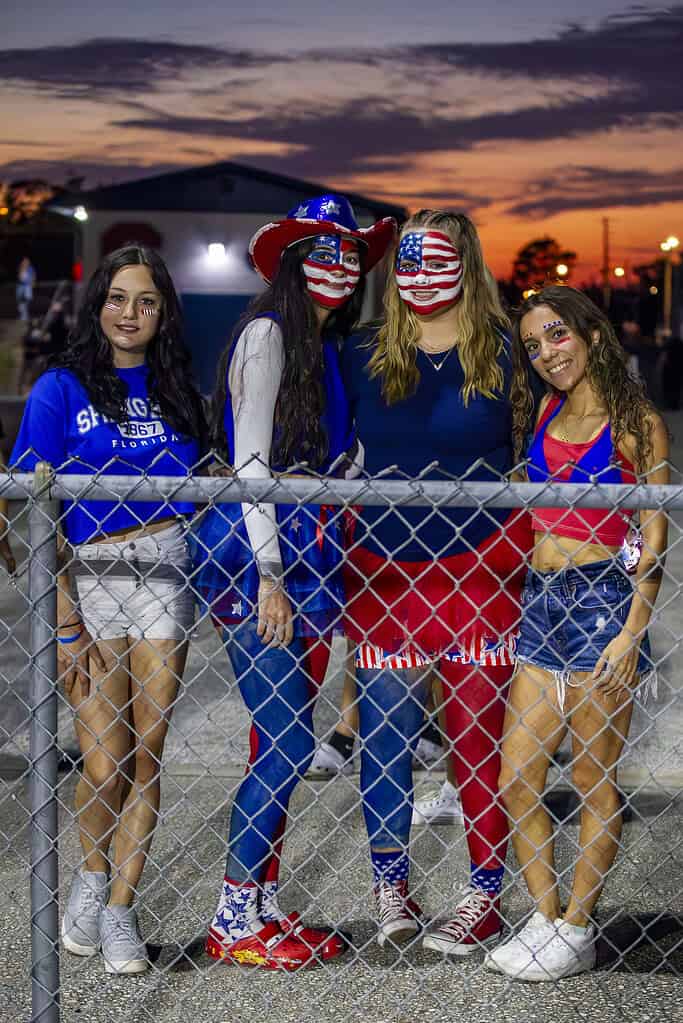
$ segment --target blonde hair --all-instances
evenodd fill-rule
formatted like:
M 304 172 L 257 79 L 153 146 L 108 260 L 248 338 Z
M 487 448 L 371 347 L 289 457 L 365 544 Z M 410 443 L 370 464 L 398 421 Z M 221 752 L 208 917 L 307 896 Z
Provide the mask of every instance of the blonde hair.
M 439 230 L 448 236 L 459 252 L 463 263 L 463 287 L 456 309 L 456 326 L 458 353 L 465 377 L 462 392 L 464 405 L 477 393 L 493 399 L 503 386 L 503 372 L 497 360 L 504 343 L 496 327 L 509 328 L 509 320 L 501 305 L 496 282 L 484 262 L 479 239 L 474 225 L 466 215 L 424 209 L 416 213 L 403 225 L 400 237 L 416 229 Z M 401 299 L 394 273 L 390 273 L 384 297 L 385 319 L 376 336 L 375 349 L 369 361 L 370 376 L 382 378 L 382 394 L 389 405 L 410 396 L 418 386 L 420 375 L 416 363 L 420 327 L 417 317 Z

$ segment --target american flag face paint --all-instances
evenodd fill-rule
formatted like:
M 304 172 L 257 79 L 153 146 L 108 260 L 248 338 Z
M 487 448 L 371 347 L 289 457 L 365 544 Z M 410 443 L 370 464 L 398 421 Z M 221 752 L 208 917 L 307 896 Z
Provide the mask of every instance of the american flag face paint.
M 161 300 L 153 297 L 144 295 L 136 298 L 133 303 L 136 317 L 138 314 L 147 317 L 159 316 L 161 310 Z M 122 313 L 128 306 L 128 297 L 122 293 L 116 292 L 109 295 L 104 304 L 104 309 L 116 313 Z
M 459 299 L 462 289 L 463 266 L 459 253 L 448 236 L 440 231 L 411 231 L 401 238 L 396 258 L 395 272 L 400 296 L 409 308 L 420 315 L 427 315 L 451 306 Z
M 315 239 L 314 247 L 302 264 L 308 290 L 314 301 L 321 306 L 328 309 L 335 309 L 344 304 L 358 285 L 361 271 L 357 244 L 354 240 L 336 235 L 320 235 Z

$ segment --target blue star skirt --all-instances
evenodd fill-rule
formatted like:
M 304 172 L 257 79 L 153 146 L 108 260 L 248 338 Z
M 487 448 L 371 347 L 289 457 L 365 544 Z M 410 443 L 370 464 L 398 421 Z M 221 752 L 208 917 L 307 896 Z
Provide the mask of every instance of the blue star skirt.
M 344 526 L 343 509 L 329 506 L 307 505 L 276 505 L 279 542 L 284 572 L 284 587 L 294 611 L 295 635 L 317 635 L 340 627 L 345 603 L 342 573 Z M 255 615 L 259 580 L 256 562 L 248 537 L 241 504 L 216 504 L 207 510 L 189 540 L 193 559 L 193 584 L 203 609 L 224 625 L 233 625 Z

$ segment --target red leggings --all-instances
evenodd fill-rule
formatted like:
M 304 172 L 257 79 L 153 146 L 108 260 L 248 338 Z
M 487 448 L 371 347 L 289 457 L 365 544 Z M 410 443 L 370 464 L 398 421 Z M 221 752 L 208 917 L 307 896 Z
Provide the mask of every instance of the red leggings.
M 302 637 L 305 654 L 303 661 L 303 666 L 308 676 L 310 696 L 313 700 L 324 680 L 329 662 L 331 651 L 331 636 L 327 635 L 320 637 Z M 265 871 L 264 882 L 278 882 L 283 838 L 287 817 L 287 813 L 283 812 L 282 819 L 273 843 L 273 850 Z M 250 729 L 249 740 L 250 751 L 247 769 L 254 763 L 258 756 L 258 736 L 253 724 Z
M 500 750 L 509 683 L 514 669 L 508 666 L 480 667 L 442 660 L 438 670 L 443 681 L 445 726 L 466 823 L 466 834 L 471 861 L 478 867 L 492 869 L 504 865 L 508 838 L 508 819 L 498 799 L 498 780 L 501 761 Z

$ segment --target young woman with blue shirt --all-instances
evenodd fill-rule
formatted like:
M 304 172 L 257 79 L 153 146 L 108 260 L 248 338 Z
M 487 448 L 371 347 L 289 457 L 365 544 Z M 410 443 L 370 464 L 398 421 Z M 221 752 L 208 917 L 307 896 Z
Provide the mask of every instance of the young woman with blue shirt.
M 359 514 L 345 569 L 347 596 L 346 632 L 355 642 L 361 740 L 361 783 L 374 877 L 380 945 L 411 940 L 425 921 L 409 892 L 409 842 L 413 800 L 412 757 L 422 726 L 430 672 L 434 671 L 444 692 L 443 713 L 466 826 L 471 871 L 446 921 L 425 935 L 424 946 L 454 956 L 470 955 L 501 932 L 500 902 L 508 829 L 497 795 L 499 754 L 508 684 L 512 673 L 525 554 L 532 542 L 527 515 L 511 509 L 366 507 Z M 375 336 L 345 349 L 344 374 L 358 438 L 365 451 L 365 470 L 385 478 L 499 480 L 513 468 L 508 321 L 487 275 L 475 226 L 463 215 L 423 209 L 403 225 L 385 300 L 385 322 Z
M 73 709 L 84 766 L 76 789 L 76 807 L 83 858 L 66 901 L 61 933 L 64 946 L 75 955 L 93 956 L 101 947 L 107 973 L 139 973 L 149 966 L 133 903 L 158 817 L 160 763 L 169 721 L 186 661 L 188 631 L 193 623 L 193 598 L 186 579 L 190 564 L 182 516 L 193 513 L 193 506 L 180 502 L 92 501 L 85 498 L 64 503 L 63 532 L 73 552 L 71 567 L 77 595 L 72 596 L 66 570 L 58 578 L 58 658 L 66 693 Z M 178 298 L 165 265 L 156 252 L 133 244 L 106 256 L 91 278 L 71 337 L 56 365 L 38 379 L 29 397 L 11 459 L 12 466 L 30 472 L 40 460 L 62 473 L 184 476 L 199 460 L 205 433 L 202 402 L 192 380 L 189 352 L 184 347 Z

